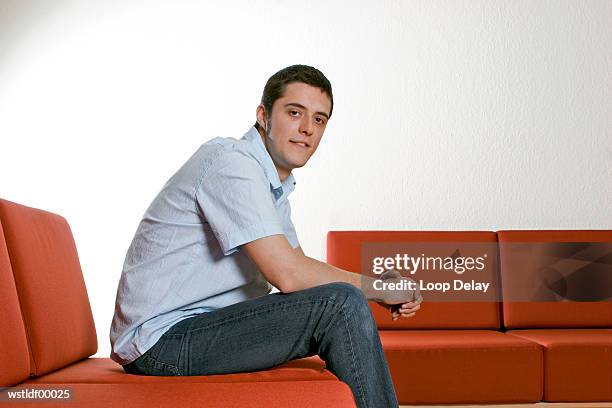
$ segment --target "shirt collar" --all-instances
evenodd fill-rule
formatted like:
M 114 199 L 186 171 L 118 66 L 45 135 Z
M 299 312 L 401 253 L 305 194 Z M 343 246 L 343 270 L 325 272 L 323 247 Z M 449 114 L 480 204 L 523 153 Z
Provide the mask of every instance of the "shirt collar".
M 253 126 L 244 134 L 243 139 L 250 141 L 253 147 L 253 151 L 258 161 L 263 168 L 267 178 L 270 183 L 270 189 L 277 202 L 282 196 L 288 196 L 295 188 L 296 181 L 292 173 L 282 182 L 281 182 L 277 171 L 273 161 L 268 152 L 261 138 L 259 131 Z

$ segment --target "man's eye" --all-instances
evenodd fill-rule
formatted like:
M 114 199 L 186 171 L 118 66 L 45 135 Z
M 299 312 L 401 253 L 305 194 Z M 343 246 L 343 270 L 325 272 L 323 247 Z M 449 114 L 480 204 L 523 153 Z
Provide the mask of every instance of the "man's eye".
M 318 124 L 324 124 L 324 119 L 319 117 L 315 119 Z
M 299 112 L 295 110 L 291 110 L 290 113 L 290 115 L 295 116 L 299 114 Z

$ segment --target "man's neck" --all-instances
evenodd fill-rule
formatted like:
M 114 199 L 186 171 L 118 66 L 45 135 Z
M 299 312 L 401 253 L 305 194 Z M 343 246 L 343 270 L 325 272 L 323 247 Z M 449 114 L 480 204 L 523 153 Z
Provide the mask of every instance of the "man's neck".
M 264 129 L 260 126 L 257 129 L 259 133 L 263 143 L 269 155 L 273 162 L 277 172 L 279 176 L 280 181 L 283 182 L 285 181 L 291 172 L 291 171 L 277 164 L 273 157 L 270 153 L 269 148 L 268 150 L 267 140 Z

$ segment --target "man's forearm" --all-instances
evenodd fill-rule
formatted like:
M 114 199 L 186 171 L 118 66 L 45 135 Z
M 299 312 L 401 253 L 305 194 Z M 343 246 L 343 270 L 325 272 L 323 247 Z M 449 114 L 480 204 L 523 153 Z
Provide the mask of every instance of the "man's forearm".
M 371 290 L 366 290 L 372 288 L 373 278 L 344 270 L 302 254 L 298 259 L 289 279 L 291 283 L 285 292 L 291 292 L 325 284 L 335 282 L 346 282 L 362 290 L 370 300 L 378 300 Z

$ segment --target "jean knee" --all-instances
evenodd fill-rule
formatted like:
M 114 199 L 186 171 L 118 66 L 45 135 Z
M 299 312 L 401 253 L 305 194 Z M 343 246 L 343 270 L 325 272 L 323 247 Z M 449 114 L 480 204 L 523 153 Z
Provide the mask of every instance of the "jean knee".
M 318 287 L 328 292 L 326 295 L 336 303 L 339 307 L 336 317 L 345 324 L 350 327 L 351 332 L 355 333 L 359 338 L 366 339 L 374 339 L 378 334 L 378 329 L 369 304 L 367 299 L 361 290 L 353 285 L 343 282 L 335 282 Z
M 362 291 L 353 285 L 345 282 L 334 282 L 328 284 L 324 286 L 331 291 L 331 295 L 332 297 L 340 300 L 358 304 L 361 303 L 368 303 Z
M 350 311 L 360 315 L 371 315 L 371 310 L 368 302 L 362 291 L 353 285 L 343 282 L 337 282 L 326 285 L 333 292 L 332 296 L 341 304 Z

